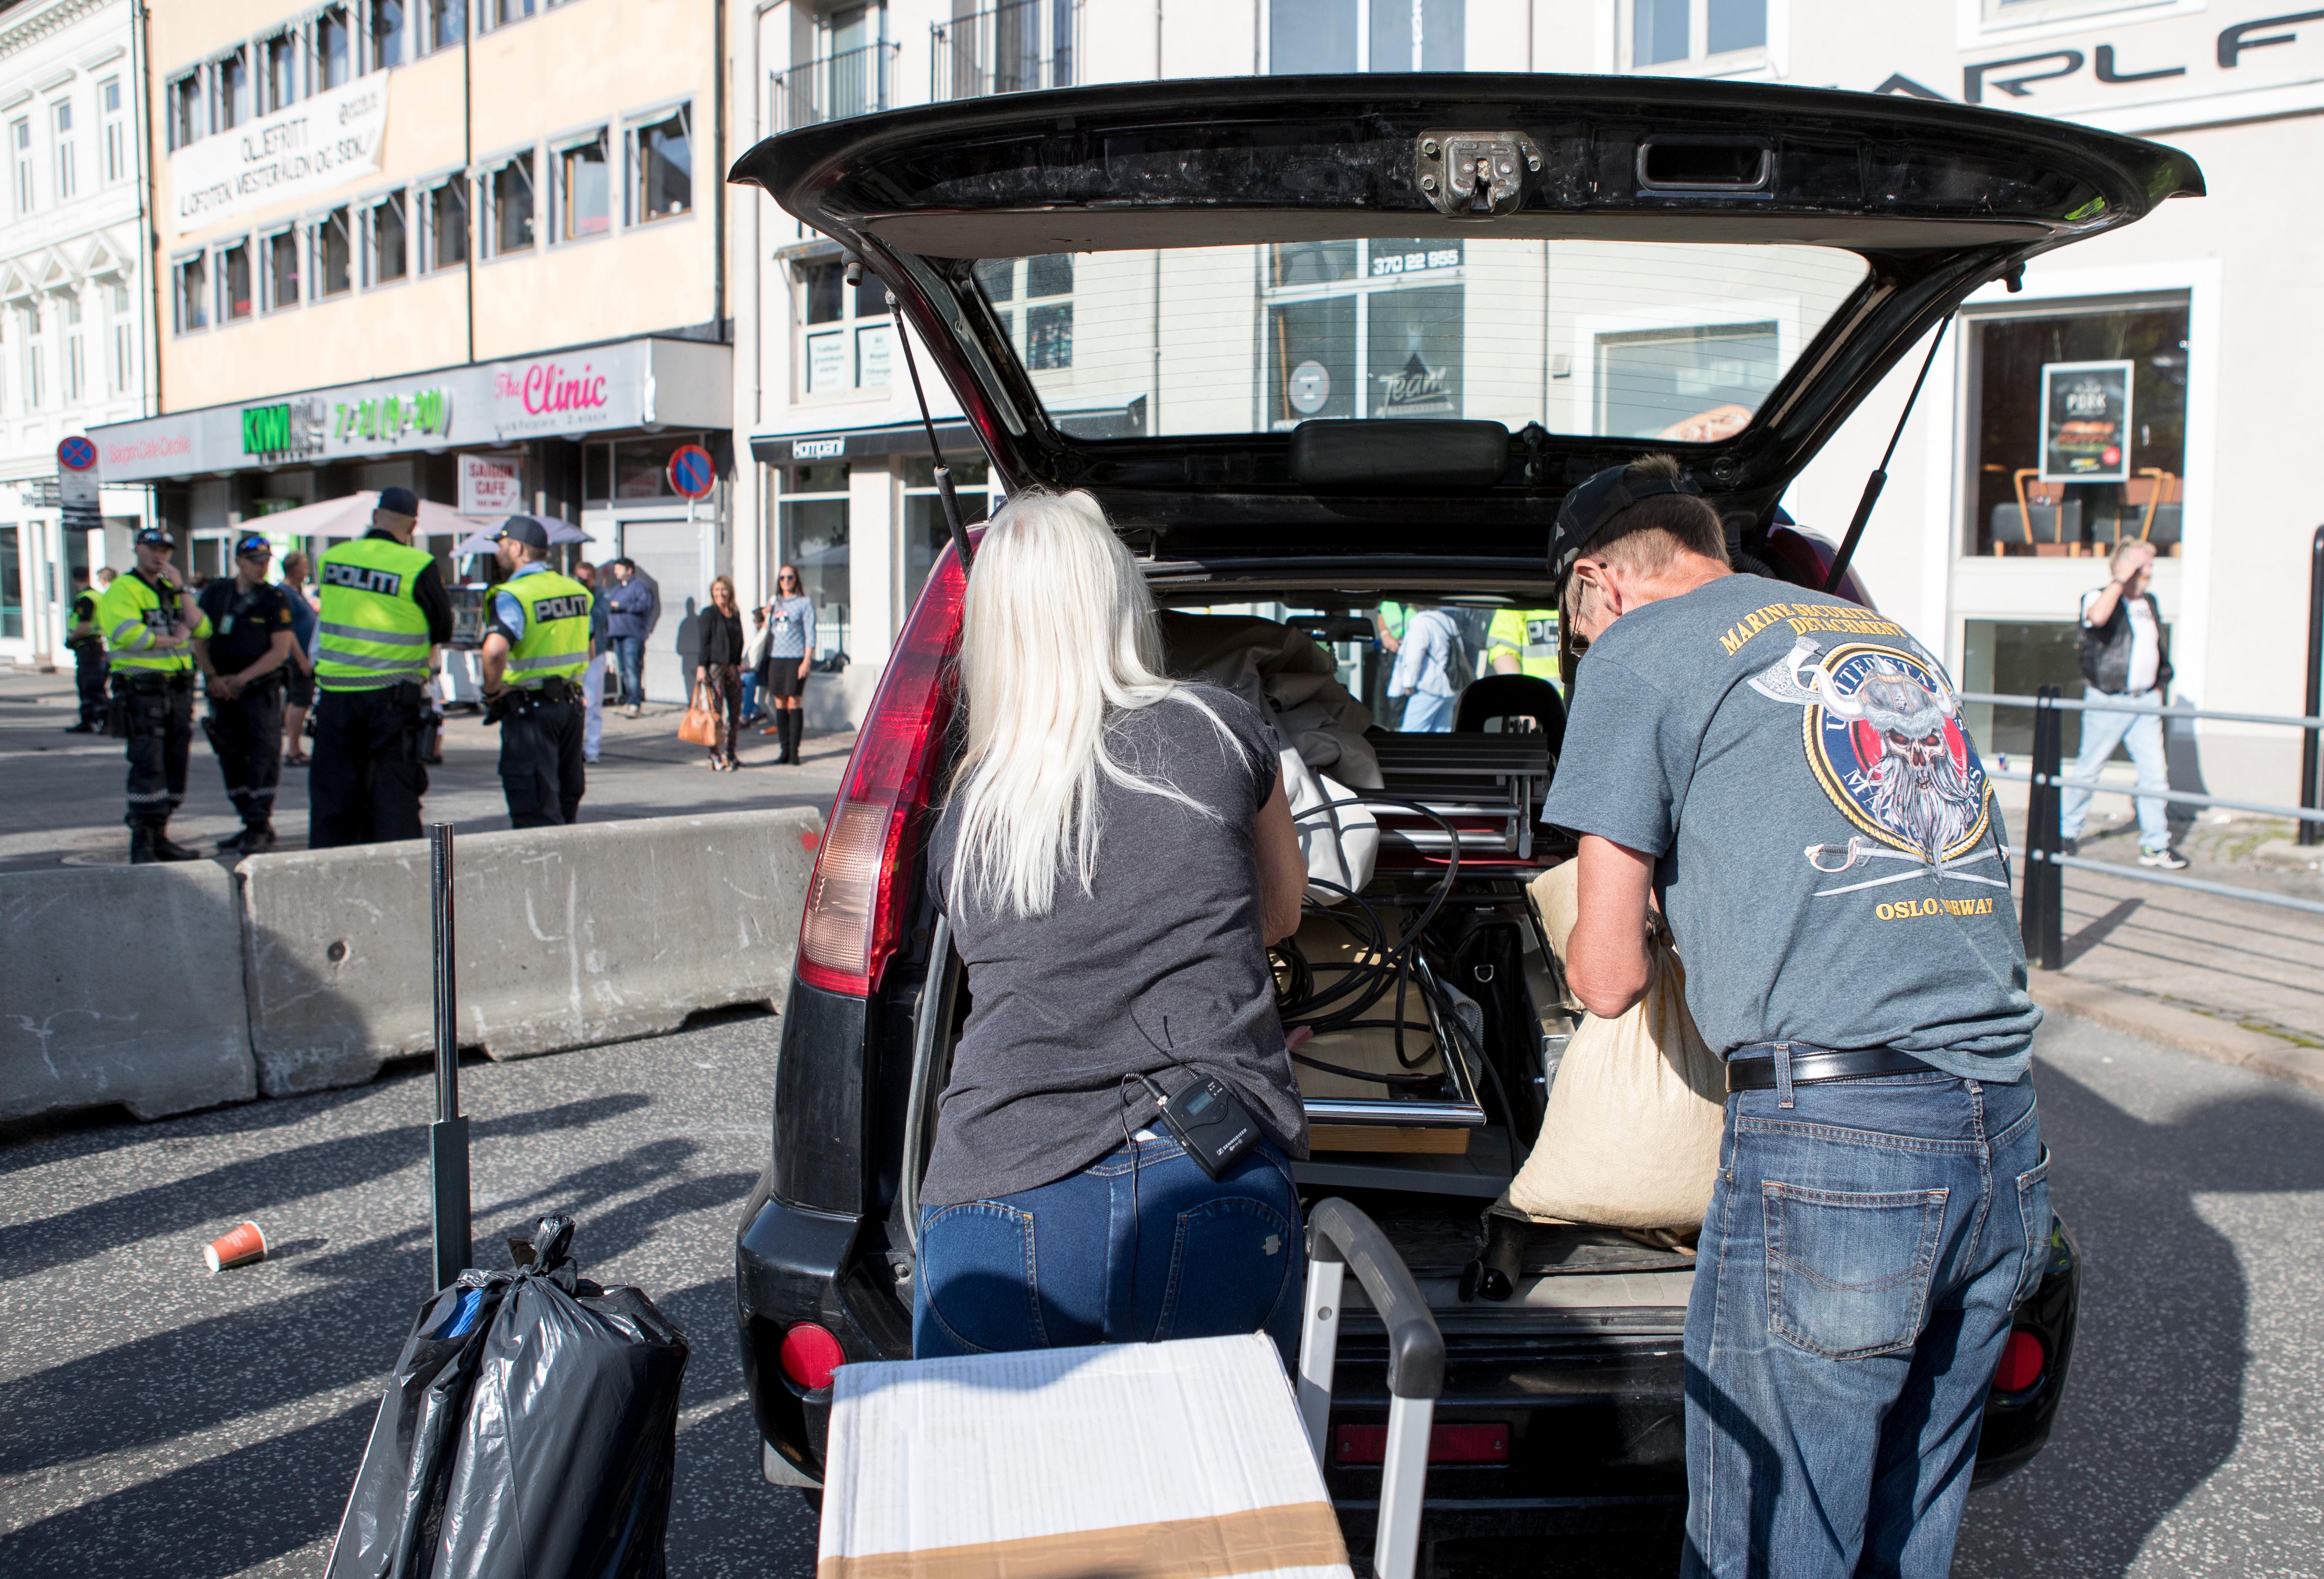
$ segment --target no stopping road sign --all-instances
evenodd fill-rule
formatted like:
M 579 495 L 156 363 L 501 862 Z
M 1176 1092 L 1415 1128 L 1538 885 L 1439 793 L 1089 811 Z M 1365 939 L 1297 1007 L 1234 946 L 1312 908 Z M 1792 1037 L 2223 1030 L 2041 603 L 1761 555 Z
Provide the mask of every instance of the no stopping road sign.
M 687 444 L 672 452 L 668 466 L 669 480 L 676 492 L 690 499 L 702 499 L 713 490 L 716 480 L 715 465 L 709 452 L 699 444 Z

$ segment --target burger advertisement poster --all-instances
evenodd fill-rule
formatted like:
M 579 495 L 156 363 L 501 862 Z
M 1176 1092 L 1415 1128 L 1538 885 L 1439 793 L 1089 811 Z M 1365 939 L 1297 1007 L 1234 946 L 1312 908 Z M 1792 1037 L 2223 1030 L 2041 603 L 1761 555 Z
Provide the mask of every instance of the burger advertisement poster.
M 2045 364 L 2042 370 L 2042 432 L 2040 478 L 2044 483 L 2120 483 L 2129 480 L 2133 362 L 2125 360 Z

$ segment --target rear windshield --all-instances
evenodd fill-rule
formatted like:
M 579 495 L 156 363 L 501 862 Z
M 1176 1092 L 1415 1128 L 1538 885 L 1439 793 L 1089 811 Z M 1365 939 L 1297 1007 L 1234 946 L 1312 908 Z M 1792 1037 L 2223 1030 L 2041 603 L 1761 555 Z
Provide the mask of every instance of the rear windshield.
M 1554 433 L 1709 442 L 1738 432 L 1868 272 L 1863 258 L 1841 249 L 1803 245 L 1379 237 L 1274 245 L 1056 254 L 983 261 L 974 265 L 979 286 L 1056 425 L 1081 439 L 1283 431 L 1314 418 L 1491 419 L 1515 430 L 1536 420 Z

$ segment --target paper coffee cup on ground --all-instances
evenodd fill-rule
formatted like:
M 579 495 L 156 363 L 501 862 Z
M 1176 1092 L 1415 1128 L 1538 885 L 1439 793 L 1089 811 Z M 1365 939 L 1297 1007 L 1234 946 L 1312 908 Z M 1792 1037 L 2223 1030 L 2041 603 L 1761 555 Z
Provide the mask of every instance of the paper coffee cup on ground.
M 255 1223 L 246 1221 L 236 1228 L 205 1246 L 203 1254 L 209 1270 L 215 1273 L 230 1267 L 263 1260 L 268 1251 L 263 1233 Z

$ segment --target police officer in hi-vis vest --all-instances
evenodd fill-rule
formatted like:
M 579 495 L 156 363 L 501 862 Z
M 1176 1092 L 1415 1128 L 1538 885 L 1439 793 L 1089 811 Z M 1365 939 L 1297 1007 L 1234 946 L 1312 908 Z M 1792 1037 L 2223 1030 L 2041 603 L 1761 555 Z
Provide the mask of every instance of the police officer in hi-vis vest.
M 585 703 L 576 680 L 589 662 L 592 594 L 581 583 L 548 568 L 549 533 L 541 522 L 528 516 L 511 516 L 495 535 L 497 557 L 510 577 L 493 594 L 480 658 L 488 722 L 497 719 L 503 731 L 499 770 L 513 827 L 558 826 L 575 822 L 585 790 Z
M 313 648 L 318 699 L 309 784 L 310 849 L 420 837 L 420 800 L 428 785 L 420 756 L 424 688 L 433 673 L 435 649 L 451 639 L 454 613 L 439 571 L 430 553 L 411 544 L 420 503 L 410 489 L 393 486 L 381 492 L 367 535 L 330 548 L 322 557 L 318 579 L 320 605 Z
M 167 529 L 150 525 L 135 534 L 134 569 L 116 577 L 97 603 L 97 620 L 109 650 L 112 692 L 126 739 L 127 771 L 126 797 L 132 863 L 198 859 L 200 854 L 168 838 L 167 821 L 185 798 L 191 733 L 194 670 L 213 674 L 206 646 L 211 627 L 171 560 L 175 542 Z

